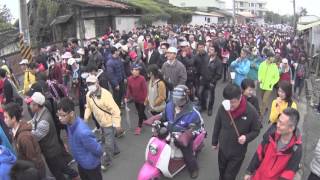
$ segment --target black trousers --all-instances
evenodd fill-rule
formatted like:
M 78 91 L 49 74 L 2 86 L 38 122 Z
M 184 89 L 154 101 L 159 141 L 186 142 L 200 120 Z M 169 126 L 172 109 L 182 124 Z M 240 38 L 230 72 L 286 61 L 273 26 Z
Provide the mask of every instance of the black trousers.
M 138 127 L 142 127 L 142 125 L 143 121 L 147 119 L 146 115 L 145 114 L 145 105 L 143 103 L 135 102 L 135 106 L 137 110 L 139 119 L 138 126 Z
M 319 177 L 313 173 L 311 172 L 308 178 L 308 180 L 320 180 L 320 177 Z
M 229 67 L 228 63 L 223 63 L 223 81 L 226 81 L 228 78 L 228 65 Z
M 208 94 L 209 96 L 209 100 L 208 109 L 211 110 L 212 110 L 214 104 L 215 98 L 215 86 L 212 86 L 212 87 L 208 84 L 202 84 L 204 85 L 200 85 L 199 90 L 199 96 L 201 108 L 202 110 L 206 110 L 207 108 L 207 104 Z
M 119 84 L 119 88 L 118 90 L 113 87 L 113 97 L 115 101 L 119 108 L 121 108 L 121 104 L 124 94 L 124 90 L 125 86 L 124 85 L 124 81 L 122 80 Z
M 231 156 L 227 156 L 221 151 L 223 150 L 219 150 L 218 155 L 219 173 L 220 173 L 219 180 L 235 180 L 240 169 L 245 156 L 246 155 Z
M 78 169 L 81 180 L 102 180 L 101 165 L 99 165 L 94 169 L 90 170 L 82 168 L 79 164 L 78 166 Z
M 191 140 L 187 147 L 185 147 L 181 145 L 176 141 L 175 140 L 175 145 L 180 149 L 183 155 L 184 160 L 186 164 L 186 166 L 189 172 L 191 173 L 195 171 L 196 170 L 198 170 L 198 164 L 195 156 L 194 156 L 192 148 L 193 144 L 193 140 Z
M 71 178 L 77 177 L 78 176 L 78 172 L 71 168 L 67 165 L 67 162 L 62 154 L 60 154 L 56 156 L 51 158 L 45 158 L 47 164 L 49 169 L 54 177 L 59 180 L 64 180 L 66 179 L 64 175 L 65 174 L 69 176 Z

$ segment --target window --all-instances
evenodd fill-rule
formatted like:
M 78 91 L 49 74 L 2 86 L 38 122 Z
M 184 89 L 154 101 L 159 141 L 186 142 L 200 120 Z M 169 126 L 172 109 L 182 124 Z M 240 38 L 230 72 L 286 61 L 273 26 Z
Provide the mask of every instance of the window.
M 240 2 L 240 7 L 243 7 L 244 3 L 242 2 Z
M 259 3 L 259 8 L 262 8 L 262 3 Z
M 210 23 L 211 21 L 211 19 L 209 18 L 207 18 L 207 23 Z
M 251 7 L 254 7 L 254 3 L 251 3 Z

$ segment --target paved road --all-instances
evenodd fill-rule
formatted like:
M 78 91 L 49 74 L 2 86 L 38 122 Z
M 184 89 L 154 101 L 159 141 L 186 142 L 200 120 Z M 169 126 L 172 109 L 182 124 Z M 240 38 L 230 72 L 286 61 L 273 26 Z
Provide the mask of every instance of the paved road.
M 151 135 L 151 128 L 145 126 L 141 135 L 136 137 L 133 133 L 133 130 L 129 131 L 126 137 L 118 140 L 121 150 L 121 154 L 118 158 L 114 160 L 114 164 L 108 171 L 103 174 L 103 178 L 106 180 L 135 180 L 137 176 L 139 169 L 142 165 L 144 161 L 145 147 Z M 208 117 L 206 113 L 202 113 L 205 123 L 206 128 L 208 132 L 208 137 L 205 141 L 205 147 L 199 155 L 198 161 L 200 169 L 198 180 L 218 180 L 219 178 L 217 152 L 211 149 L 211 139 L 215 116 L 218 108 L 222 101 L 222 93 L 224 86 L 225 88 L 226 83 L 221 83 L 217 86 L 216 95 L 216 102 L 214 106 L 214 112 L 212 117 Z M 258 140 L 260 141 L 261 138 L 260 135 L 257 139 L 249 144 L 248 152 L 240 172 L 238 179 L 242 178 L 245 172 L 245 170 L 258 144 Z M 186 169 L 181 172 L 173 179 L 180 180 L 186 180 L 191 179 Z M 137 124 L 137 115 L 134 111 L 134 107 L 130 106 L 131 110 L 130 115 L 130 119 L 133 125 Z M 127 127 L 126 118 L 124 115 L 123 117 L 122 123 L 124 127 Z M 265 128 L 262 130 L 265 131 Z

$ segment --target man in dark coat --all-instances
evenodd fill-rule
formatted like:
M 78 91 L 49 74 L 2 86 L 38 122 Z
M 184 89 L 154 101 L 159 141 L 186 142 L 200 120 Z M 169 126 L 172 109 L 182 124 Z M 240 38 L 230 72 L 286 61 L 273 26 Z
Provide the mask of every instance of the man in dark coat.
M 213 149 L 218 149 L 218 160 L 220 176 L 220 180 L 235 180 L 245 156 L 247 149 L 248 143 L 255 139 L 258 135 L 260 130 L 260 123 L 258 119 L 258 114 L 253 106 L 249 103 L 246 100 L 241 94 L 241 88 L 234 84 L 228 84 L 223 91 L 223 97 L 226 99 L 220 107 L 217 113 L 212 137 L 212 145 Z

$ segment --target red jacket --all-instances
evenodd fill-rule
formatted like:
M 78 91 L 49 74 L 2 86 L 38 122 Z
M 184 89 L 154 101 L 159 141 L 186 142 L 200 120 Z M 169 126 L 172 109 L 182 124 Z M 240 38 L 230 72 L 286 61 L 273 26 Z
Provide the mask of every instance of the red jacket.
M 127 85 L 127 90 L 126 97 L 128 98 L 132 98 L 135 102 L 144 103 L 147 96 L 147 87 L 145 78 L 141 75 L 140 75 L 136 77 L 131 76 L 128 78 Z
M 281 136 L 276 132 L 276 127 L 274 124 L 266 133 L 263 138 L 262 143 L 258 147 L 256 152 L 247 170 L 249 172 L 253 174 L 253 180 L 293 180 L 296 172 L 298 171 L 300 162 L 302 155 L 302 141 L 301 136 L 298 131 L 296 131 L 286 149 L 279 151 L 277 149 L 277 143 Z

